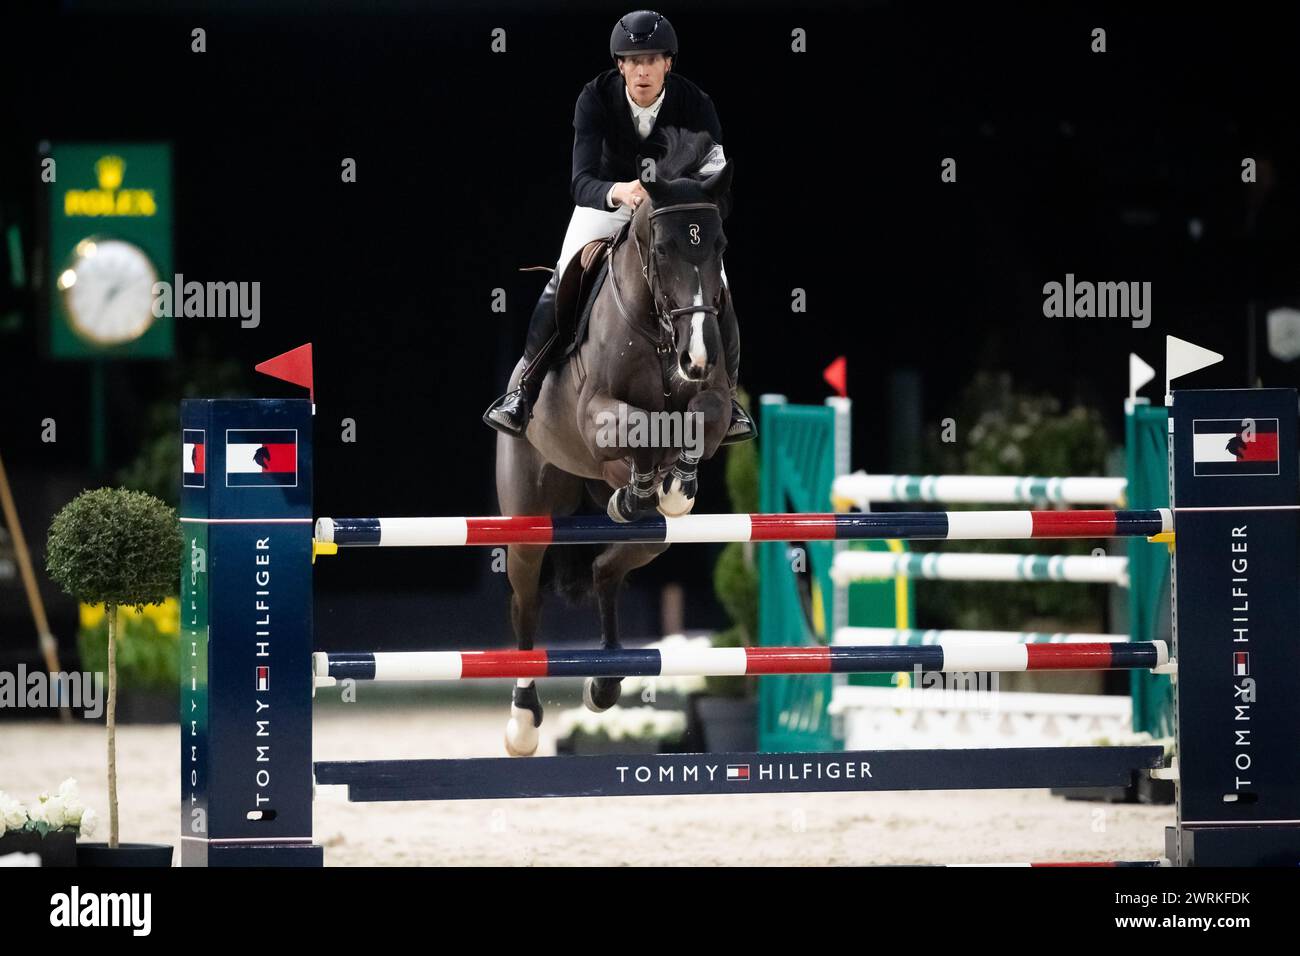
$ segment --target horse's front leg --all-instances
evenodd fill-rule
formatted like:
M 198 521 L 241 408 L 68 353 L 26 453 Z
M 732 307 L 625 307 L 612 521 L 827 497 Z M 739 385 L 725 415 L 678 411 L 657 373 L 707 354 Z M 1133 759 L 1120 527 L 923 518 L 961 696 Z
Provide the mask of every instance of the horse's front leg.
M 657 510 L 656 494 L 658 487 L 657 469 L 652 465 L 639 465 L 637 460 L 643 456 L 633 456 L 630 482 L 616 489 L 610 498 L 607 507 L 607 514 L 613 520 L 619 523 L 635 522 L 654 515 Z
M 657 509 L 656 493 L 658 486 L 657 464 L 662 449 L 650 447 L 644 441 L 651 433 L 646 424 L 651 420 L 649 412 L 603 394 L 593 396 L 587 401 L 584 412 L 584 437 L 592 456 L 604 464 L 603 473 L 611 485 L 615 485 L 614 475 L 621 473 L 620 462 L 625 460 L 631 463 L 629 480 L 617 488 L 608 500 L 607 513 L 612 520 L 621 523 L 633 522 L 654 515 Z
M 721 442 L 729 422 L 730 411 L 729 402 L 715 389 L 692 398 L 684 416 L 683 447 L 675 464 L 663 482 L 658 494 L 658 511 L 666 517 L 678 517 L 689 513 L 693 509 L 698 487 L 697 475 L 699 462 L 705 457 L 711 457 Z
M 659 488 L 657 510 L 666 517 L 679 517 L 687 514 L 693 509 L 698 487 L 697 472 L 700 459 L 691 455 L 684 450 Z

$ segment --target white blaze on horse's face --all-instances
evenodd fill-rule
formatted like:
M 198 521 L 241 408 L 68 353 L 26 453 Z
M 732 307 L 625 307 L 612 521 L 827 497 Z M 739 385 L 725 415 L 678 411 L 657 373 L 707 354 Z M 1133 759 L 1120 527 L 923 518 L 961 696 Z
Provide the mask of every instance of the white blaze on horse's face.
M 704 339 L 704 324 L 706 313 L 702 311 L 698 311 L 692 314 L 689 353 L 692 367 L 703 372 L 707 367 L 708 354 Z M 698 268 L 696 266 L 697 288 L 693 298 L 693 305 L 699 306 L 704 304 L 702 282 Z

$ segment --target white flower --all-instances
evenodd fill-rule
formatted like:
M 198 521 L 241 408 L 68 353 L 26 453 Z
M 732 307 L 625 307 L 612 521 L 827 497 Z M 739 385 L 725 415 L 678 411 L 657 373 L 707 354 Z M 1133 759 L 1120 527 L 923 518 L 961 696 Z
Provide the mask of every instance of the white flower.
M 97 825 L 98 819 L 97 815 L 93 809 L 85 809 L 81 816 L 79 823 L 80 835 L 86 837 L 93 835 Z
M 68 826 L 77 826 L 86 810 L 85 806 L 79 802 L 69 802 L 65 801 L 63 805 L 65 818 Z
M 53 799 L 57 800 L 62 806 L 65 821 L 64 825 L 74 827 L 78 825 L 84 812 L 85 808 L 80 796 L 76 780 L 72 778 L 68 778 L 60 785 L 57 796 Z
M 685 715 L 678 711 L 659 710 L 648 707 L 627 708 L 616 706 L 600 714 L 594 714 L 582 708 L 576 708 L 562 712 L 559 719 L 561 737 L 566 736 L 577 730 L 594 735 L 602 734 L 615 741 L 627 738 L 660 737 L 679 737 L 684 732 L 686 723 Z
M 28 819 L 26 807 L 22 803 L 5 792 L 0 791 L 0 836 L 8 830 L 17 831 L 23 829 Z
M 28 817 L 31 822 L 38 823 L 48 822 L 47 815 L 47 803 L 43 801 L 39 801 L 28 810 Z
M 24 828 L 29 818 L 28 810 L 23 804 L 15 802 L 10 810 L 6 810 L 3 814 L 3 823 L 6 829 L 11 830 L 20 830 Z
M 64 803 L 60 798 L 54 797 L 45 801 L 42 805 L 45 817 L 51 829 L 59 829 L 67 825 L 67 817 Z
M 75 827 L 79 825 L 87 809 L 79 801 L 75 802 L 71 802 L 65 801 L 63 805 L 65 820 L 65 825 Z

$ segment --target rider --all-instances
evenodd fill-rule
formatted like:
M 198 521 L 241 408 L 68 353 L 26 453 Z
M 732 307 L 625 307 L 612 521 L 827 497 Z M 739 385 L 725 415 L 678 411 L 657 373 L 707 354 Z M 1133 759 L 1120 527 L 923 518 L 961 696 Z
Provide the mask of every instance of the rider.
M 524 355 L 526 362 L 518 387 L 494 401 L 482 419 L 497 430 L 516 437 L 523 437 L 548 369 L 564 350 L 555 310 L 555 295 L 565 266 L 586 242 L 614 234 L 648 196 L 637 176 L 637 150 L 659 122 L 691 131 L 708 131 L 721 153 L 721 128 L 712 100 L 694 83 L 671 71 L 678 47 L 676 34 L 668 19 L 653 11 L 639 10 L 624 16 L 613 28 L 609 49 L 617 68 L 605 71 L 584 87 L 575 108 L 571 194 L 576 204 L 555 270 L 537 302 L 528 329 Z M 729 382 L 734 392 L 739 372 L 739 334 L 728 288 L 719 322 Z M 733 397 L 731 419 L 723 444 L 748 440 L 757 434 L 753 421 Z

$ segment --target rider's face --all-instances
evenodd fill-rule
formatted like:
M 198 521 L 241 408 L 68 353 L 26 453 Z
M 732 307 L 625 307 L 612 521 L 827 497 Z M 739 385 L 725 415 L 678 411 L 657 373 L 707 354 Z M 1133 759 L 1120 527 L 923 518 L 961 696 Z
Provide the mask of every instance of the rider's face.
M 666 74 L 671 71 L 672 60 L 659 53 L 620 57 L 618 64 L 618 68 L 625 81 L 630 97 L 640 106 L 645 107 L 651 105 L 662 90 Z

